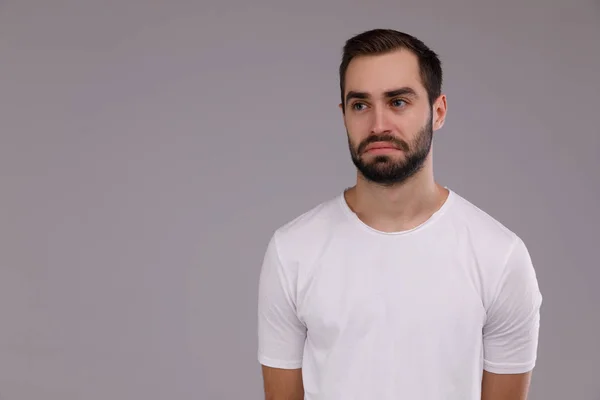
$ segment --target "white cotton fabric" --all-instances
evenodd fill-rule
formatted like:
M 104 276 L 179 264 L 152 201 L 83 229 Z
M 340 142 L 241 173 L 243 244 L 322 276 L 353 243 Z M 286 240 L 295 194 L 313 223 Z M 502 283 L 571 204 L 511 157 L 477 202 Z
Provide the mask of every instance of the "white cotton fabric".
M 288 369 L 302 368 L 306 400 L 393 400 L 404 399 L 435 400 L 480 400 L 482 370 L 500 374 L 524 373 L 533 369 L 536 359 L 542 298 L 530 256 L 524 242 L 514 233 L 451 189 L 443 206 L 423 224 L 411 230 L 394 233 L 380 232 L 364 224 L 349 208 L 342 193 L 318 206 L 276 230 L 268 244 L 260 276 L 258 307 L 258 361 L 265 366 Z

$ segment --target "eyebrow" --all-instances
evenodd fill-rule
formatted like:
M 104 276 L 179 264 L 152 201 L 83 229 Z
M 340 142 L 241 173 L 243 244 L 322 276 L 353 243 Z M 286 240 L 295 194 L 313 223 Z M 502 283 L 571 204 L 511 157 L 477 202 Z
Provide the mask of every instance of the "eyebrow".
M 417 97 L 415 90 L 409 87 L 401 87 L 403 88 L 395 89 L 384 92 L 384 97 L 389 98 L 400 96 Z M 346 104 L 352 99 L 367 99 L 371 96 L 367 92 L 349 91 L 346 96 Z

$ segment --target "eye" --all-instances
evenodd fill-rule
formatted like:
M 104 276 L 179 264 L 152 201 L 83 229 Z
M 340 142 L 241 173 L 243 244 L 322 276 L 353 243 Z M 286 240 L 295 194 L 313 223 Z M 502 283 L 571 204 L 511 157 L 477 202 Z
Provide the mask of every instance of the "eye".
M 395 99 L 391 102 L 394 107 L 401 107 L 407 103 L 402 99 Z
M 364 103 L 356 102 L 352 104 L 352 109 L 356 110 L 357 111 L 361 111 L 361 106 L 365 106 L 365 104 Z

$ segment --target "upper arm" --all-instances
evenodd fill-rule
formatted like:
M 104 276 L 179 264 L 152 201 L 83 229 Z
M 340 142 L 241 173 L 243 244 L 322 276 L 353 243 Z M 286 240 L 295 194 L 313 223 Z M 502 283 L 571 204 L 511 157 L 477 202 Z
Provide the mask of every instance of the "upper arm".
M 521 239 L 517 238 L 505 265 L 504 270 L 497 284 L 493 301 L 488 309 L 486 322 L 483 329 L 484 363 L 483 388 L 485 400 L 508 399 L 526 399 L 531 374 L 536 362 L 542 297 L 539 289 L 535 271 L 528 251 Z
M 301 369 L 283 369 L 268 367 L 263 365 L 262 370 L 264 386 L 265 400 L 303 400 L 304 396 L 304 393 Z
M 263 368 L 275 382 L 287 381 L 291 374 L 295 380 L 299 375 L 298 371 L 290 372 L 284 370 L 301 370 L 304 347 L 307 332 L 306 328 L 296 313 L 296 282 L 297 272 L 294 266 L 283 262 L 280 256 L 275 235 L 274 235 L 267 248 L 260 274 L 258 304 L 258 359 Z
M 482 400 L 525 400 L 527 399 L 531 378 L 531 372 L 522 373 L 520 374 L 495 374 L 484 370 L 482 384 Z

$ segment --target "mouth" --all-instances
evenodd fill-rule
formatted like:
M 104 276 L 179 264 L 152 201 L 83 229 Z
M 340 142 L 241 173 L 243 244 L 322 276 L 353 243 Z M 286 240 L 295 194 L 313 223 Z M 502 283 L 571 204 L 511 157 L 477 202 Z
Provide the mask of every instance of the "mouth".
M 399 149 L 393 145 L 389 144 L 381 143 L 376 143 L 374 144 L 369 146 L 365 149 L 364 153 L 379 154 L 395 152 L 400 151 L 400 149 Z

